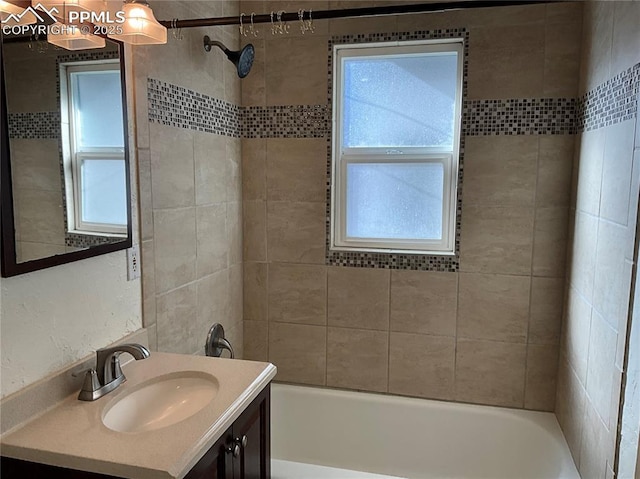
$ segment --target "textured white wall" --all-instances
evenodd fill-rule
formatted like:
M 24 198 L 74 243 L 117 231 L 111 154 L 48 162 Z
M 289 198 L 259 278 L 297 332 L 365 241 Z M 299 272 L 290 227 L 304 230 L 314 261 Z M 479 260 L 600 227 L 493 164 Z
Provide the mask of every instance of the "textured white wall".
M 126 259 L 125 250 L 105 255 L 14 277 L 1 279 L 0 314 L 1 396 L 6 396 L 44 377 L 141 328 L 141 303 L 140 280 L 127 282 Z

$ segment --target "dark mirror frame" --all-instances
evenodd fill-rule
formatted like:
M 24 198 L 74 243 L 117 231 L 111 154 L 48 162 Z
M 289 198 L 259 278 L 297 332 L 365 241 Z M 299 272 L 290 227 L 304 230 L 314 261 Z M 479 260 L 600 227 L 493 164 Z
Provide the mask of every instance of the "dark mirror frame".
M 24 262 L 17 263 L 16 249 L 13 194 L 8 126 L 7 101 L 5 87 L 4 62 L 4 47 L 3 36 L 0 31 L 0 77 L 1 105 L 0 126 L 1 133 L 0 152 L 0 193 L 1 201 L 0 205 L 1 227 L 1 271 L 2 277 L 10 277 L 55 266 L 73 262 L 132 247 L 131 189 L 129 140 L 128 135 L 128 119 L 126 89 L 126 75 L 124 57 L 124 50 L 122 42 L 108 39 L 119 45 L 119 52 L 123 111 L 125 162 L 127 209 L 127 238 L 119 242 L 94 246 L 85 249 Z

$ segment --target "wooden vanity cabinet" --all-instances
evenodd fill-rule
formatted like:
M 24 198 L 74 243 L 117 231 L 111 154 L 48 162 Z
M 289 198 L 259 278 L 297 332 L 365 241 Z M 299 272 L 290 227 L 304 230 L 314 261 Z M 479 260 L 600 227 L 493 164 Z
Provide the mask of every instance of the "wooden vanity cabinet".
M 197 463 L 185 477 L 185 479 L 270 479 L 270 384 L 265 389 L 257 396 L 232 425 Z M 117 479 L 111 476 L 74 470 L 3 457 L 0 460 L 0 476 L 4 479 L 42 478 L 53 479 Z
M 245 410 L 234 423 L 208 451 L 187 475 L 184 479 L 270 479 L 270 384 L 260 394 Z

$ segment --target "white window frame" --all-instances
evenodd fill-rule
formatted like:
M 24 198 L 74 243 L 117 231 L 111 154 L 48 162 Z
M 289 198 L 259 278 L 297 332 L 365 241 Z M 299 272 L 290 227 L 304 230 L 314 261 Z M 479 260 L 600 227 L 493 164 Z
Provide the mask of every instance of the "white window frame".
M 454 255 L 457 206 L 457 195 L 461 125 L 464 42 L 461 38 L 335 45 L 333 49 L 333 63 L 334 67 L 333 82 L 332 155 L 330 249 L 338 251 L 352 251 L 421 254 Z M 441 52 L 457 52 L 457 68 L 453 150 L 434 147 L 421 148 L 415 147 L 342 147 L 343 108 L 342 101 L 344 60 L 356 57 L 376 57 L 381 56 L 400 57 Z M 347 238 L 346 231 L 347 165 L 354 163 L 389 163 L 396 161 L 403 163 L 439 163 L 443 165 L 444 176 L 442 240 L 433 240 L 358 238 Z
M 121 225 L 106 223 L 97 223 L 82 221 L 82 161 L 94 159 L 126 161 L 124 148 L 101 147 L 80 149 L 77 142 L 76 134 L 74 96 L 72 90 L 71 74 L 81 72 L 120 71 L 120 63 L 118 59 L 96 61 L 61 63 L 59 75 L 60 81 L 60 100 L 61 106 L 63 163 L 65 183 L 68 232 L 77 234 L 119 237 L 127 237 L 127 224 Z

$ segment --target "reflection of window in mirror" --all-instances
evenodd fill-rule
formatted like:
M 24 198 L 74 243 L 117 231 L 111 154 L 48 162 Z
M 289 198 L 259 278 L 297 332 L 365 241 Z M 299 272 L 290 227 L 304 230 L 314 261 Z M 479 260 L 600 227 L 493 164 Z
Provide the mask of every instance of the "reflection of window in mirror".
M 60 93 L 62 124 L 62 142 L 68 230 L 76 233 L 109 236 L 127 236 L 127 210 L 125 164 L 121 80 L 118 60 L 102 60 L 104 61 L 60 64 Z

